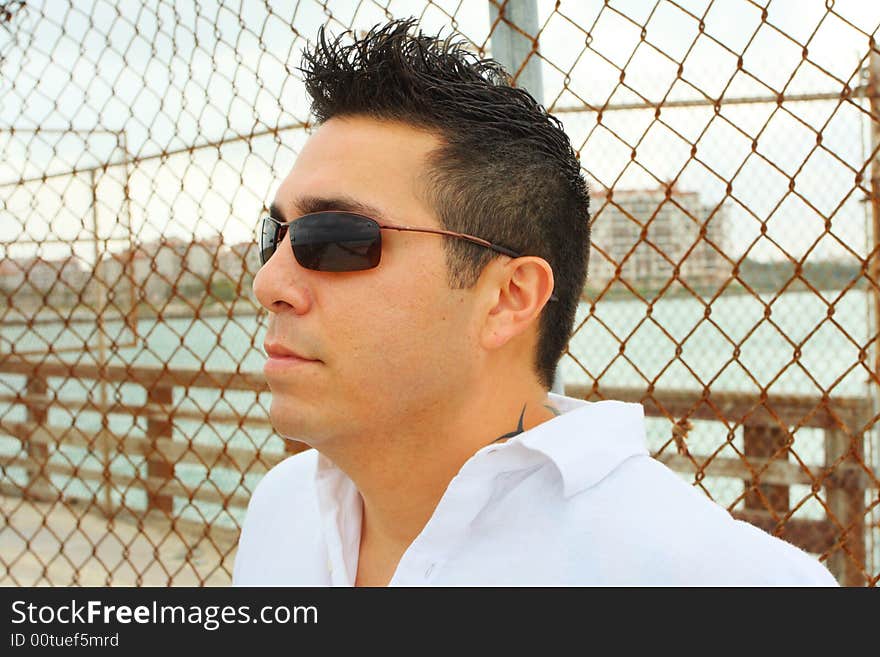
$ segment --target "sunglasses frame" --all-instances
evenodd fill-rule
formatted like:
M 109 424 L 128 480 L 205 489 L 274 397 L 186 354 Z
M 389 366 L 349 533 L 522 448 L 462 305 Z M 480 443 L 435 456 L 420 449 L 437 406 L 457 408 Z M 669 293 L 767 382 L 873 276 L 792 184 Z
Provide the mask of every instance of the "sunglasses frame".
M 404 232 L 412 232 L 441 235 L 462 239 L 512 258 L 523 257 L 520 253 L 478 237 L 462 233 L 439 229 L 423 228 L 381 223 L 373 218 L 354 212 L 342 210 L 324 210 L 303 215 L 291 221 L 281 221 L 270 215 L 264 215 L 260 224 L 262 236 L 267 221 L 275 224 L 279 228 L 288 227 L 287 234 L 293 247 L 293 223 L 306 217 L 334 214 L 340 214 L 352 216 L 365 220 L 374 224 L 380 229 L 394 230 Z M 262 262 L 262 237 L 259 250 L 262 265 L 269 261 Z M 559 301 L 556 295 L 552 294 L 548 301 Z M 276 250 L 283 237 L 276 242 L 275 248 Z M 358 271 L 368 271 L 366 270 L 354 270 Z

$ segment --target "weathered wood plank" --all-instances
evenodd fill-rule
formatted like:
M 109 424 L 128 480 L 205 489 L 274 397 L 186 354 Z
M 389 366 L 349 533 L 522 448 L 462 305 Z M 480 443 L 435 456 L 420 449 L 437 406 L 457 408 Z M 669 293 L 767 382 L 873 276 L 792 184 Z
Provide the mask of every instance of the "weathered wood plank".
M 843 429 L 850 432 L 861 432 L 876 422 L 866 399 L 829 396 L 826 400 L 819 396 L 770 394 L 763 402 L 757 394 L 720 391 L 712 391 L 704 398 L 700 391 L 620 388 L 601 386 L 598 393 L 589 385 L 573 384 L 565 386 L 566 395 L 587 400 L 612 399 L 643 404 L 646 416 L 696 419 L 722 422 L 731 426 L 746 425 L 792 426 Z
M 177 419 L 201 421 L 207 424 L 215 423 L 245 426 L 271 427 L 271 421 L 268 416 L 252 415 L 242 415 L 234 412 L 210 410 L 206 412 L 195 409 L 188 409 L 177 407 L 162 409 L 149 404 L 126 404 L 117 402 L 104 404 L 90 400 L 51 399 L 47 397 L 43 400 L 34 400 L 23 394 L 12 395 L 8 394 L 0 394 L 0 404 L 27 404 L 39 408 L 49 408 L 62 409 L 74 414 L 85 412 L 92 412 L 104 415 L 116 414 L 139 418 L 148 418 L 156 416 L 167 417 L 173 420 Z
M 707 476 L 736 478 L 743 480 L 754 479 L 762 484 L 791 486 L 795 484 L 810 485 L 828 475 L 823 468 L 817 467 L 805 470 L 798 464 L 784 461 L 755 457 L 745 460 L 728 457 L 714 457 L 709 462 L 704 461 L 705 457 L 698 454 L 691 455 L 697 463 L 697 467 L 688 457 L 678 454 L 662 454 L 655 457 L 676 472 L 694 474 L 699 470 Z
M 837 527 L 828 520 L 821 520 L 794 518 L 787 519 L 780 529 L 778 523 L 767 511 L 751 510 L 738 510 L 731 514 L 734 518 L 748 522 L 811 553 L 820 554 L 827 552 L 835 543 L 837 539 Z
M 13 354 L 6 354 L 0 361 L 0 372 L 5 373 L 31 375 L 44 378 L 49 377 L 58 377 L 78 379 L 100 380 L 109 382 L 134 383 L 148 387 L 175 386 L 263 392 L 270 390 L 264 377 L 256 373 L 211 371 L 162 367 L 158 368 L 142 366 L 101 366 L 78 363 L 67 363 L 56 360 L 45 360 L 37 361 Z
M 862 569 L 866 563 L 865 518 L 867 511 L 865 503 L 865 488 L 858 479 L 829 489 L 827 499 L 831 520 L 838 524 L 837 532 L 840 537 L 839 545 L 829 558 L 829 566 L 841 582 L 846 586 L 864 586 L 865 578 Z M 846 466 L 854 463 L 854 456 L 862 459 L 864 452 L 864 441 L 860 437 L 855 440 L 841 431 L 827 430 L 825 436 L 825 456 L 829 469 L 840 470 Z
M 145 437 L 116 433 L 105 429 L 111 454 L 133 454 L 144 456 L 152 452 L 173 463 L 183 463 L 227 468 L 240 472 L 252 473 L 266 471 L 284 459 L 289 454 L 237 447 L 206 445 L 190 441 L 159 439 L 152 443 Z M 52 448 L 68 446 L 97 451 L 100 437 L 97 433 L 89 432 L 77 427 L 63 427 L 51 425 L 36 425 L 24 422 L 0 422 L 0 433 L 6 433 L 21 440 L 28 440 L 32 443 L 45 445 Z
M 226 508 L 234 508 L 245 509 L 250 499 L 250 493 L 225 494 L 210 486 L 191 487 L 185 485 L 177 479 L 167 480 L 161 476 L 144 477 L 113 472 L 111 483 L 119 491 L 132 487 L 153 489 L 157 495 L 182 498 L 188 501 L 204 502 L 219 504 Z M 104 482 L 105 476 L 101 469 L 79 466 L 68 463 L 52 462 L 45 465 L 45 473 L 65 476 L 86 481 Z M 96 498 L 80 496 L 69 492 L 58 491 L 54 489 L 46 497 L 40 496 L 40 501 L 78 499 L 97 502 Z M 7 467 L 17 465 L 26 466 L 27 460 L 6 456 L 3 460 Z M 21 495 L 21 487 L 7 483 L 2 492 Z

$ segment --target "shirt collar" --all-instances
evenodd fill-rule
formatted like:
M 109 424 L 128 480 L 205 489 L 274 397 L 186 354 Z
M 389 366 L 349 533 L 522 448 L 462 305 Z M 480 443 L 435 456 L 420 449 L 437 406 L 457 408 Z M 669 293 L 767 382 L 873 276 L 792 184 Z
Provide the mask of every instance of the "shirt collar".
M 502 443 L 485 447 L 478 451 L 472 459 L 480 458 L 489 450 L 498 453 L 508 450 L 520 450 L 524 447 L 552 461 L 560 473 L 566 498 L 597 484 L 625 460 L 635 455 L 647 455 L 644 415 L 642 404 L 610 400 L 591 402 L 550 392 L 548 396 L 563 413 L 559 416 L 544 422 Z M 353 493 L 353 483 L 329 458 L 319 455 L 316 475 L 319 482 L 338 496 L 343 493 Z M 512 459 L 511 462 L 527 466 L 521 459 Z
M 625 460 L 635 455 L 647 455 L 644 415 L 642 404 L 610 400 L 590 402 L 549 392 L 549 398 L 563 411 L 560 416 L 536 426 L 511 440 L 544 455 L 554 463 L 561 475 L 566 498 L 597 484 Z

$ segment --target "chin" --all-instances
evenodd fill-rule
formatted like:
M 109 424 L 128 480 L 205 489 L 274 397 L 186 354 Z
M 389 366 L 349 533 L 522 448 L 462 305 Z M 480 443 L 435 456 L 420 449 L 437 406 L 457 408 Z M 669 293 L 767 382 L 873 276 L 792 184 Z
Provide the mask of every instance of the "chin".
M 270 422 L 276 433 L 286 439 L 303 443 L 309 447 L 316 447 L 333 437 L 328 431 L 339 425 L 326 415 L 317 415 L 311 405 L 298 403 L 285 399 L 273 399 L 269 415 Z
M 306 412 L 303 406 L 294 400 L 281 397 L 275 395 L 272 400 L 269 413 L 270 422 L 277 433 L 287 438 L 302 441 L 302 436 L 308 433 L 308 428 L 309 423 L 304 413 Z

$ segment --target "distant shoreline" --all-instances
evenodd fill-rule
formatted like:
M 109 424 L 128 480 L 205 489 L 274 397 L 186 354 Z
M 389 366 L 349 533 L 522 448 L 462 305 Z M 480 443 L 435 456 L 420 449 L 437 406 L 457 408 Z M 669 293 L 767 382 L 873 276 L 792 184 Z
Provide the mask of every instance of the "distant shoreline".
M 604 291 L 602 301 L 609 300 L 635 299 L 637 294 L 649 299 L 654 298 L 663 287 L 644 287 L 636 285 L 631 286 L 635 292 L 616 281 L 610 289 Z M 694 298 L 694 293 L 707 300 L 715 296 L 718 291 L 717 287 L 711 288 L 692 286 L 693 292 L 685 288 L 680 284 L 674 284 L 663 292 L 662 299 Z M 762 286 L 754 285 L 752 291 L 740 283 L 735 282 L 728 285 L 719 297 L 750 295 L 755 294 L 771 294 L 780 292 L 780 287 Z M 783 294 L 794 293 L 816 293 L 802 281 L 796 280 L 789 284 Z M 581 300 L 589 303 L 605 290 L 587 285 L 581 295 Z M 842 292 L 844 288 L 840 286 L 815 286 L 819 292 Z M 864 280 L 859 280 L 847 290 L 854 290 L 867 292 Z
M 263 311 L 247 299 L 227 306 L 218 302 L 198 308 L 194 308 L 182 301 L 170 302 L 158 312 L 153 308 L 142 305 L 132 310 L 132 314 L 137 320 L 174 319 L 199 319 L 203 318 L 255 316 Z M 44 311 L 35 316 L 23 316 L 23 312 L 20 308 L 13 313 L 8 313 L 2 322 L 8 326 L 33 325 L 62 322 L 73 323 L 94 322 L 100 315 L 90 308 L 69 308 L 54 308 L 50 311 Z M 118 313 L 113 315 L 107 314 L 103 315 L 104 321 L 125 321 L 129 315 Z

